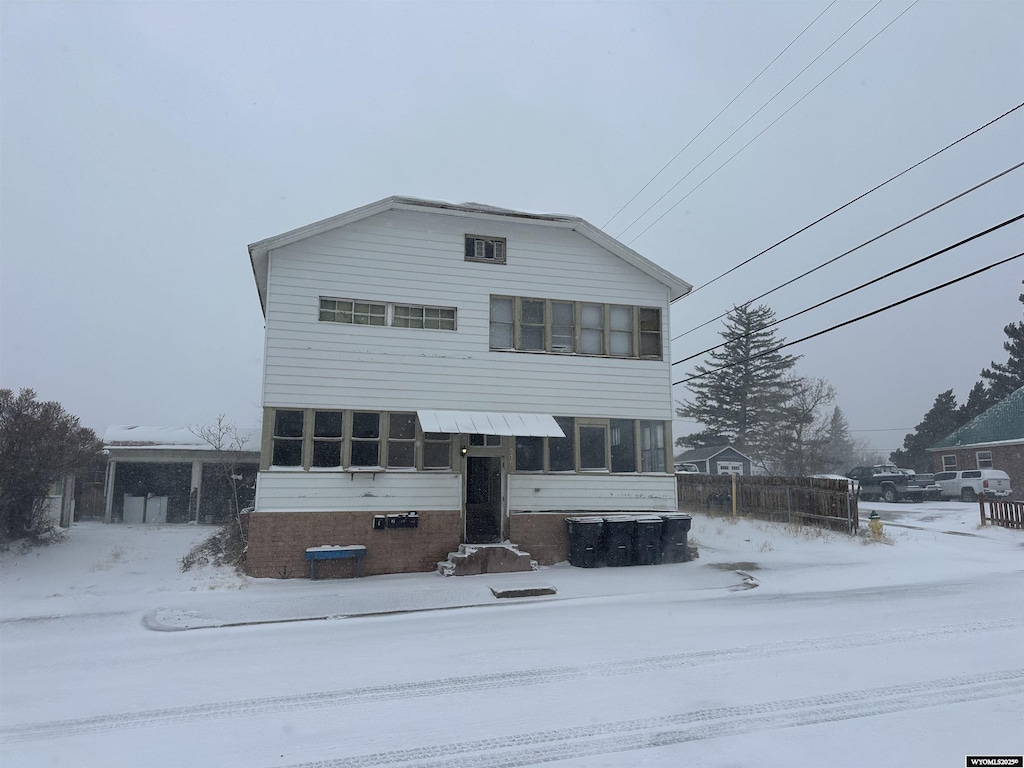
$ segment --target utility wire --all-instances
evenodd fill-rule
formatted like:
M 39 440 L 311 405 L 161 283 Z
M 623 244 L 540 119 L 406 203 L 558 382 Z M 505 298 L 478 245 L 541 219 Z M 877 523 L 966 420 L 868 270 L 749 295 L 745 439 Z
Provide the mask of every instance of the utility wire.
M 691 145 L 735 102 L 811 28 L 838 0 L 833 1 L 820 13 L 734 97 L 695 135 L 644 185 L 624 204 L 615 213 L 602 227 L 603 230 L 631 204 Z
M 860 17 L 837 38 L 829 43 L 827 47 L 810 60 L 807 66 L 799 72 L 788 82 L 776 91 L 769 99 L 759 106 L 756 112 L 737 126 L 735 130 L 719 142 L 717 146 L 684 174 L 682 178 L 668 188 L 662 196 L 645 208 L 643 212 L 616 234 L 615 238 L 621 238 L 641 219 L 648 214 L 653 207 L 667 198 L 672 191 L 683 182 L 698 168 L 721 148 L 724 143 L 734 136 L 756 117 L 787 88 L 793 85 L 794 81 L 810 69 L 812 65 L 842 39 L 849 34 L 851 30 L 863 21 L 865 16 L 883 3 L 879 0 L 862 13 Z
M 721 348 L 737 341 L 775 326 L 781 323 L 804 314 L 839 299 L 928 261 L 963 245 L 984 236 L 1024 218 L 1024 212 L 999 224 L 932 253 L 917 260 L 845 291 L 783 318 L 774 320 L 752 331 L 735 336 L 727 341 L 672 363 L 671 365 L 681 364 L 707 353 Z
M 849 250 L 836 256 L 789 280 L 743 303 L 739 306 L 745 306 L 761 299 L 857 251 L 947 205 L 1024 166 L 1023 161 L 921 213 L 872 238 Z M 725 312 L 671 339 L 675 341 L 684 336 L 726 316 L 729 312 Z
M 1007 111 L 900 172 L 883 182 L 865 192 L 765 249 L 743 261 L 709 281 L 691 290 L 686 296 L 691 296 L 699 290 L 710 285 L 725 276 L 765 254 L 832 216 L 909 172 L 1009 115 L 1024 106 L 1024 101 Z M 672 303 L 679 300 L 675 299 Z
M 693 380 L 775 353 L 782 349 L 787 348 L 881 313 L 979 274 L 1024 256 L 1024 251 L 939 285 L 880 308 L 793 341 L 782 344 L 767 351 L 736 362 L 727 364 L 689 377 L 672 383 L 673 386 L 686 383 Z
M 773 120 L 700 182 L 673 204 L 637 235 L 629 241 L 630 245 L 638 239 L 679 205 L 743 151 L 797 106 L 868 45 L 884 32 L 913 7 L 919 0 L 914 0 L 914 2 L 876 33 L 794 103 Z M 682 179 L 668 191 L 671 192 L 682 180 Z

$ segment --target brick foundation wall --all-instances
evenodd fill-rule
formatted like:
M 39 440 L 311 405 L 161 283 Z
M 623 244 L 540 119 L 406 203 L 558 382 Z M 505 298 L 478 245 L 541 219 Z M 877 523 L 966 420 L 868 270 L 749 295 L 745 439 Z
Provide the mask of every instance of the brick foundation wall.
M 565 521 L 566 517 L 579 516 L 581 512 L 537 512 L 533 513 L 511 513 L 509 521 L 509 540 L 518 546 L 521 551 L 527 552 L 541 565 L 551 565 L 568 559 L 569 549 L 567 527 Z
M 449 552 L 457 550 L 462 539 L 462 527 L 460 511 L 420 512 L 418 528 L 373 530 L 373 515 L 388 513 L 355 511 L 337 512 L 269 512 L 248 514 L 248 547 L 246 569 L 249 576 L 278 578 L 309 577 L 309 564 L 305 559 L 305 548 L 326 545 L 366 545 L 367 553 L 361 564 L 360 575 L 433 571 L 438 561 L 446 559 Z M 354 574 L 354 561 L 350 560 L 319 561 L 316 566 L 317 578 L 346 577 Z

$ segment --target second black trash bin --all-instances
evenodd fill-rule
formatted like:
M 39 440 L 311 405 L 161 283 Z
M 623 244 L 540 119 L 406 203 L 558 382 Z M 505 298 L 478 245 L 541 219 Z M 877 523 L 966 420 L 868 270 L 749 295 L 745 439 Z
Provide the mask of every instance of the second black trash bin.
M 655 514 L 635 516 L 635 526 L 633 536 L 633 563 L 637 565 L 654 565 L 661 561 L 661 545 L 663 521 L 661 517 Z
M 603 518 L 595 516 L 585 517 L 566 517 L 566 523 L 568 528 L 569 544 L 569 562 L 572 566 L 588 568 L 598 567 L 601 563 L 601 541 L 604 524 Z
M 663 522 L 661 544 L 661 563 L 673 563 L 686 562 L 688 558 L 688 533 L 691 527 L 692 519 L 690 515 L 682 513 L 669 513 L 660 515 Z
M 613 515 L 604 518 L 604 561 L 607 566 L 627 566 L 632 564 L 633 534 L 635 526 L 635 518 L 627 515 Z

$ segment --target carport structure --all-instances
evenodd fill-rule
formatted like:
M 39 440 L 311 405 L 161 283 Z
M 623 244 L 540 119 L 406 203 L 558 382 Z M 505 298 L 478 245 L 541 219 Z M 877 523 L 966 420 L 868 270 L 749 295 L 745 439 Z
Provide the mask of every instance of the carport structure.
M 104 522 L 163 523 L 225 523 L 232 515 L 233 486 L 237 489 L 239 508 L 252 505 L 259 462 L 260 429 L 238 430 L 243 450 L 219 450 L 185 427 L 157 427 L 128 425 L 108 427 L 103 439 L 108 458 L 104 497 Z

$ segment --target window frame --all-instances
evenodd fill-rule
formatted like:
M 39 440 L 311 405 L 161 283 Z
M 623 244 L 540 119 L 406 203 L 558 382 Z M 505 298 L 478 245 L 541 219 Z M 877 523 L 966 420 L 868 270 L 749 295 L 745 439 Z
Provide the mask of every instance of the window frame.
M 977 469 L 993 469 L 993 459 L 991 450 L 985 450 L 983 451 L 976 451 L 975 457 L 976 459 L 976 465 Z M 987 458 L 982 458 L 983 455 L 987 455 Z
M 958 467 L 957 454 L 946 454 L 942 456 L 942 461 L 943 471 L 957 471 Z
M 598 473 L 611 473 L 610 448 L 610 430 L 609 419 L 599 419 L 577 418 L 575 422 L 575 447 L 577 472 L 589 474 Z M 583 467 L 583 451 L 581 430 L 599 429 L 603 431 L 604 452 L 603 466 L 597 467 Z
M 331 296 L 318 296 L 318 322 L 324 322 L 333 324 L 375 327 L 387 327 L 420 330 L 458 331 L 458 308 L 454 306 L 447 306 L 396 301 L 365 300 Z M 368 319 L 372 317 L 381 317 L 383 322 L 356 322 L 356 305 L 366 305 L 370 308 L 383 307 L 383 314 L 369 311 L 365 313 Z M 398 309 L 420 311 L 420 325 L 409 324 L 405 325 L 397 324 Z M 346 303 L 350 306 L 349 310 L 324 308 L 324 302 Z M 428 326 L 428 313 L 437 312 L 437 327 Z M 346 310 L 351 319 L 343 320 L 336 317 L 325 317 L 325 313 L 333 313 L 339 316 Z M 442 317 L 443 313 L 451 313 L 451 328 L 442 326 L 449 318 Z
M 543 298 L 502 294 L 490 294 L 488 308 L 488 349 L 494 351 L 642 360 L 664 360 L 662 324 L 662 307 L 571 300 L 560 298 Z M 524 302 L 542 303 L 543 323 L 542 333 L 543 349 L 524 347 L 524 330 L 540 327 L 538 323 L 527 323 L 524 318 Z M 556 346 L 554 339 L 566 337 L 564 333 L 556 333 L 556 327 L 563 331 L 567 326 L 563 323 L 555 324 L 555 305 L 570 306 L 572 311 L 571 344 L 567 350 L 565 343 Z M 612 315 L 624 309 L 629 311 L 629 331 L 612 329 Z M 612 343 L 615 336 L 628 333 L 629 338 L 629 354 L 612 353 Z M 511 307 L 511 321 L 493 319 L 495 302 L 509 303 Z M 584 351 L 584 337 L 596 332 L 600 332 L 600 352 Z M 596 308 L 600 316 L 600 327 L 594 324 L 584 325 L 584 314 L 594 314 L 591 308 Z M 502 336 L 510 337 L 510 346 L 496 346 L 494 330 L 498 327 Z M 640 330 L 645 315 L 649 323 L 654 319 L 657 330 Z M 645 346 L 657 349 L 657 354 L 641 354 Z
M 260 450 L 260 471 L 360 472 L 364 471 L 421 472 L 458 472 L 458 466 L 454 460 L 453 450 L 456 442 L 451 433 L 424 433 L 414 411 L 378 411 L 367 409 L 351 409 L 272 407 L 264 408 L 264 424 Z M 317 437 L 314 432 L 317 413 L 341 413 L 343 434 L 339 437 Z M 341 463 L 336 466 L 313 466 L 315 442 L 340 442 Z M 302 435 L 289 437 L 275 435 L 275 421 L 279 412 L 301 413 Z M 369 413 L 378 415 L 378 438 L 353 438 L 354 416 L 358 413 Z M 284 465 L 273 464 L 275 439 L 285 439 L 300 446 L 298 464 Z M 354 442 L 377 442 L 378 463 L 374 465 L 352 465 L 352 448 Z M 393 415 L 410 415 L 414 417 L 415 438 L 391 438 L 391 419 Z M 392 442 L 413 445 L 413 466 L 391 466 L 391 446 Z M 426 466 L 428 445 L 447 445 L 447 464 L 443 466 Z M 427 436 L 436 434 L 448 435 L 445 440 L 437 440 Z
M 470 262 L 506 265 L 507 261 L 507 238 L 488 235 L 470 234 L 466 233 L 464 237 L 464 260 Z M 480 249 L 478 243 L 484 243 L 484 254 L 489 243 L 492 251 L 492 257 L 480 256 L 476 255 Z M 473 241 L 472 250 L 469 244 Z M 500 255 L 496 252 L 500 250 Z

